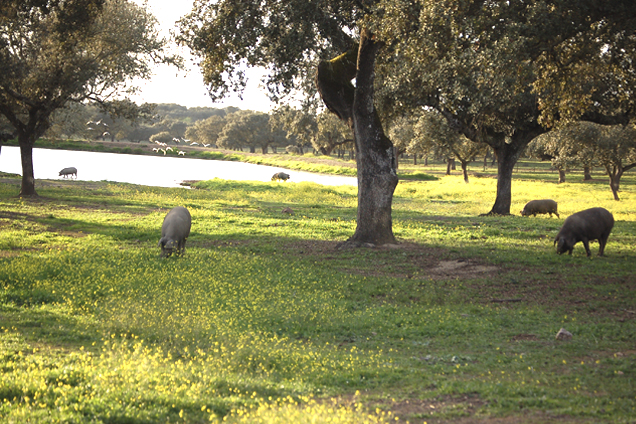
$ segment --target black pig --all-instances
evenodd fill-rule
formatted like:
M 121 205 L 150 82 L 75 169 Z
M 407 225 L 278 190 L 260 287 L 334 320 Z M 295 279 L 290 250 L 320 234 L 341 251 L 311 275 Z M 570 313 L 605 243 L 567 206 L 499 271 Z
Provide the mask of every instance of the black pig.
M 162 226 L 162 236 L 158 245 L 161 248 L 163 257 L 169 257 L 174 251 L 176 255 L 180 255 L 184 253 L 186 240 L 190 233 L 191 225 L 191 216 L 189 212 L 185 207 L 177 206 L 168 213 L 164 219 Z
M 612 214 L 604 208 L 596 207 L 577 212 L 566 219 L 561 229 L 554 240 L 554 244 L 557 244 L 557 253 L 561 254 L 568 251 L 571 256 L 575 244 L 582 240 L 588 257 L 592 256 L 588 245 L 590 240 L 598 240 L 600 245 L 598 255 L 603 256 L 607 240 L 614 224 L 614 219 Z
M 533 200 L 527 203 L 521 213 L 522 216 L 526 216 L 540 214 L 549 214 L 551 218 L 553 213 L 558 217 L 560 217 L 557 211 L 557 204 L 554 200 L 548 199 L 541 200 Z

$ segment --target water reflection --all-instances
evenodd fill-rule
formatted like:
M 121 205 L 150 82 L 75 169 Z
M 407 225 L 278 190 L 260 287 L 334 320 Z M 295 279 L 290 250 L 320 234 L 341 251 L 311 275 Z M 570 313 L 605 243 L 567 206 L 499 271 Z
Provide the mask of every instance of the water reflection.
M 291 175 L 291 182 L 309 181 L 324 185 L 357 185 L 357 179 L 353 177 L 336 176 L 289 170 L 277 167 L 237 162 L 197 159 L 178 157 L 148 156 L 108 153 L 42 149 L 36 148 L 33 153 L 35 179 L 59 179 L 58 172 L 65 167 L 76 167 L 78 171 L 78 180 L 93 181 L 100 181 L 104 180 L 162 187 L 179 187 L 183 180 L 206 180 L 216 178 L 235 180 L 270 181 L 273 174 L 283 170 Z M 10 173 L 22 174 L 19 147 L 3 146 L 0 155 L 0 171 Z

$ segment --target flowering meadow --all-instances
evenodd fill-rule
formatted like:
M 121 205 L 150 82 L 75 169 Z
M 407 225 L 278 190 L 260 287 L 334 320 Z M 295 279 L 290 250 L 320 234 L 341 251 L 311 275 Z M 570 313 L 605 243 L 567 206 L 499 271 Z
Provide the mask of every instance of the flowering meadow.
M 624 177 L 620 203 L 613 200 L 605 179 L 587 183 L 578 180 L 558 185 L 546 178 L 513 179 L 513 217 L 478 216 L 493 205 L 496 179 L 473 177 L 468 185 L 458 175 L 399 183 L 394 199 L 394 230 L 399 246 L 351 249 L 338 248 L 355 230 L 357 195 L 356 187 L 330 187 L 307 183 L 267 183 L 214 180 L 197 183 L 195 189 L 169 189 L 103 182 L 37 181 L 38 199 L 16 198 L 19 180 L 4 176 L 0 185 L 0 423 L 389 423 L 532 423 L 632 423 L 636 414 L 636 190 L 632 176 Z M 606 207 L 617 219 L 604 256 L 588 259 L 580 243 L 569 257 L 556 255 L 552 241 L 567 215 L 592 206 Z M 173 206 L 187 206 L 192 216 L 192 231 L 183 257 L 160 258 L 158 244 L 163 217 Z M 521 217 L 518 213 L 527 201 L 539 198 L 557 199 L 561 217 Z M 571 340 L 555 340 L 560 327 L 574 334 Z

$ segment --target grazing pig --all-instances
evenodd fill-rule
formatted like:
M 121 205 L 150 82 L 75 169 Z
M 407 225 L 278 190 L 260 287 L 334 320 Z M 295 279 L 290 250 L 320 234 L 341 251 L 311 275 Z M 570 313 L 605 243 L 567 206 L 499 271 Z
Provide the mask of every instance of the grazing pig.
M 285 181 L 289 179 L 290 177 L 290 175 L 283 172 L 279 172 L 279 173 L 274 174 L 271 179 L 272 181 L 277 180 L 281 181 L 279 180 Z
M 533 200 L 527 203 L 522 211 L 520 212 L 522 216 L 527 216 L 531 215 L 536 216 L 536 214 L 547 214 L 551 217 L 553 213 L 558 217 L 560 217 L 557 211 L 557 204 L 554 200 L 548 199 L 544 199 L 542 200 Z
M 68 167 L 63 169 L 59 172 L 59 176 L 64 176 L 62 177 L 66 178 L 70 175 L 74 175 L 76 179 L 77 177 L 77 169 L 74 167 Z
M 614 225 L 614 219 L 612 214 L 604 208 L 597 207 L 578 212 L 568 217 L 554 240 L 554 244 L 557 244 L 557 253 L 561 254 L 568 251 L 571 256 L 575 244 L 582 240 L 588 257 L 591 256 L 589 245 L 590 240 L 599 240 L 599 256 L 603 256 L 608 237 Z
M 184 207 L 178 206 L 169 211 L 164 220 L 162 226 L 162 236 L 158 245 L 162 250 L 162 257 L 169 257 L 175 251 L 176 256 L 185 253 L 185 244 L 186 240 L 189 235 L 191 227 L 191 216 L 188 210 Z

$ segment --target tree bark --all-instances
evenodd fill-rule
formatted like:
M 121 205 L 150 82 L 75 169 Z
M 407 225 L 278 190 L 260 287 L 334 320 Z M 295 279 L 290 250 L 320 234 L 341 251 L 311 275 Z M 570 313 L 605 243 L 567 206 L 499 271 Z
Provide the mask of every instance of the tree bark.
M 358 192 L 357 226 L 354 235 L 344 244 L 355 246 L 367 244 L 378 245 L 396 242 L 392 229 L 391 207 L 393 194 L 398 181 L 396 170 L 396 160 L 393 145 L 384 132 L 374 102 L 375 59 L 382 43 L 375 40 L 372 34 L 366 30 L 362 31 L 357 52 L 357 66 L 352 51 L 348 52 L 330 61 L 323 61 L 319 64 L 316 79 L 318 90 L 327 108 L 348 124 L 354 130 L 355 158 L 357 166 Z M 357 78 L 355 89 L 350 82 L 353 77 Z
M 613 194 L 614 200 L 619 201 L 620 199 L 618 195 L 620 188 L 620 179 L 624 171 L 616 166 L 610 169 L 610 166 L 606 165 L 606 169 L 609 177 L 609 184 Z
M 372 34 L 363 29 L 361 36 L 358 57 L 358 70 L 356 78 L 356 87 L 353 104 L 353 124 L 356 147 L 356 160 L 358 171 L 358 206 L 356 231 L 349 241 L 356 243 L 386 244 L 396 242 L 392 229 L 391 211 L 393 194 L 398 182 L 393 144 L 384 133 L 374 102 L 375 59 L 379 50 L 383 44 L 375 40 Z
M 511 148 L 507 143 L 502 146 L 494 148 L 498 162 L 497 192 L 495 202 L 491 210 L 487 215 L 510 215 L 511 197 L 511 185 L 513 170 L 521 152 Z
M 469 162 L 461 160 L 461 166 L 465 183 L 469 184 L 469 179 L 467 171 L 467 167 L 468 163 Z
M 414 154 L 413 157 L 413 165 L 417 165 L 417 154 Z
M 453 159 L 449 158 L 447 159 L 446 174 L 444 175 L 451 175 L 452 163 Z
M 33 162 L 33 148 L 34 144 L 27 136 L 19 135 L 19 141 L 22 169 L 22 174 L 21 189 L 19 195 L 20 197 L 37 196 L 35 189 L 35 184 Z
M 584 181 L 588 181 L 592 180 L 591 171 L 590 167 L 588 166 L 584 166 Z
M 558 183 L 565 183 L 566 181 L 566 171 L 563 169 L 558 169 L 559 175 Z

